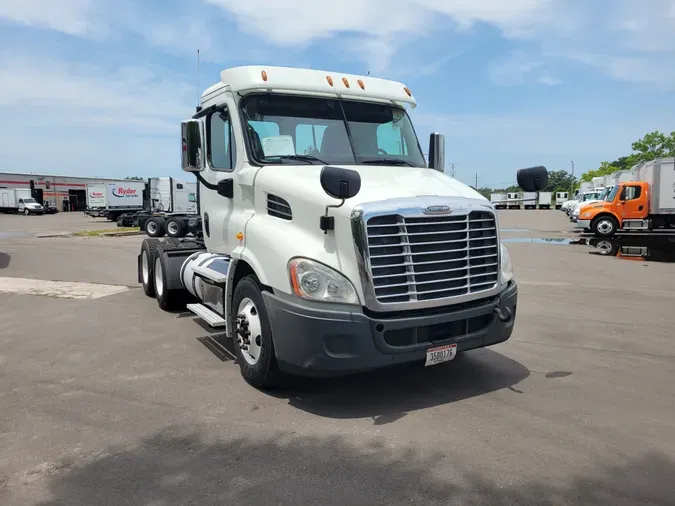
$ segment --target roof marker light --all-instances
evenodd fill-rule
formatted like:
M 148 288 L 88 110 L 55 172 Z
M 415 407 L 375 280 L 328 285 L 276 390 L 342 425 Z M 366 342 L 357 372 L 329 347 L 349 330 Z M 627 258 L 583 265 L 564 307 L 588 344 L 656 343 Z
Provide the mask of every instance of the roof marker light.
M 365 90 L 365 86 L 362 80 L 357 80 L 358 84 L 362 90 Z
M 404 87 L 404 90 L 409 97 L 411 97 L 411 91 L 408 89 L 410 88 Z
M 343 77 L 342 79 L 343 83 L 345 86 L 345 87 L 349 88 L 350 86 L 348 81 L 347 78 Z
M 329 85 L 332 86 L 333 86 L 333 81 L 331 76 L 326 76 L 326 79 Z
M 268 78 L 267 74 L 265 70 L 264 69 L 261 73 L 262 78 L 265 83 L 268 79 Z

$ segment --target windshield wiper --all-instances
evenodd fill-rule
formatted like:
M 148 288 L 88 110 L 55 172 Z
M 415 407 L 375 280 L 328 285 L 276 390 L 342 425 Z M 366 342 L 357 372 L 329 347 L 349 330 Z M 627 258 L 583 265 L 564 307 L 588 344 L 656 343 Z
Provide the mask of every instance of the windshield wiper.
M 303 155 L 297 154 L 295 155 L 269 155 L 262 158 L 263 160 L 267 159 L 271 159 L 292 160 L 304 161 L 310 164 L 317 164 L 329 165 L 323 161 L 318 158 L 311 155 Z
M 362 158 L 358 161 L 363 164 L 373 164 L 392 165 L 396 165 L 398 166 L 405 165 L 413 167 L 415 166 L 413 164 L 405 160 L 393 158 L 372 158 L 364 159 Z

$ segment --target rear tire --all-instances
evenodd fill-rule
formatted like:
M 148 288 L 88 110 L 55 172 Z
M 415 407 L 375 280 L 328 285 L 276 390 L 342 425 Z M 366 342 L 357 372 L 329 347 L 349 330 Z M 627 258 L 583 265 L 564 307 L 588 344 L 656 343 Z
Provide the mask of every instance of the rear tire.
M 618 229 L 619 225 L 618 221 L 612 216 L 608 215 L 604 215 L 597 218 L 592 222 L 591 227 L 592 230 L 595 235 L 601 237 L 609 237 L 613 236 Z
M 262 389 L 279 387 L 283 385 L 285 377 L 278 367 L 275 354 L 271 326 L 260 286 L 255 276 L 249 275 L 240 280 L 234 290 L 232 304 L 233 339 L 234 349 L 242 376 L 251 386 Z
M 139 266 L 140 272 L 140 277 L 144 293 L 149 297 L 155 297 L 154 274 L 154 263 L 155 253 L 159 246 L 160 240 L 153 238 L 148 238 L 143 241 L 141 248 L 141 261 Z
M 162 248 L 158 247 L 155 251 L 153 265 L 153 274 L 155 297 L 161 310 L 169 311 L 179 309 L 184 307 L 187 301 L 187 292 L 184 290 L 171 290 L 167 289 L 167 285 L 166 266 Z
M 175 217 L 169 218 L 166 222 L 166 236 L 174 238 L 179 238 L 183 237 L 187 235 L 187 227 L 185 222 L 182 218 Z
M 146 234 L 150 237 L 163 237 L 166 232 L 165 222 L 164 218 L 160 217 L 151 217 L 146 220 L 145 225 L 145 230 Z

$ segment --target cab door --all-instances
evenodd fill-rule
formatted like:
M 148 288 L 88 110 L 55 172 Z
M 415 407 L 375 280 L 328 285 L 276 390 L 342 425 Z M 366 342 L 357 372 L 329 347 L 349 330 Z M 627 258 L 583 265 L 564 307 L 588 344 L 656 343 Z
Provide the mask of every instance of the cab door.
M 622 191 L 619 203 L 620 207 L 620 213 L 623 219 L 644 219 L 647 215 L 647 201 L 646 188 L 640 184 L 627 184 Z

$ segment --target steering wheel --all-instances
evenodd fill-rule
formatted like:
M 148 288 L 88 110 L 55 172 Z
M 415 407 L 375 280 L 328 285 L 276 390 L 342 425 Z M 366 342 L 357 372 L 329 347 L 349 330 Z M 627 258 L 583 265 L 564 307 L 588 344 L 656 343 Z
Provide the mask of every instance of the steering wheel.
M 381 154 L 388 155 L 388 154 L 384 149 L 380 148 L 378 148 L 378 154 Z

